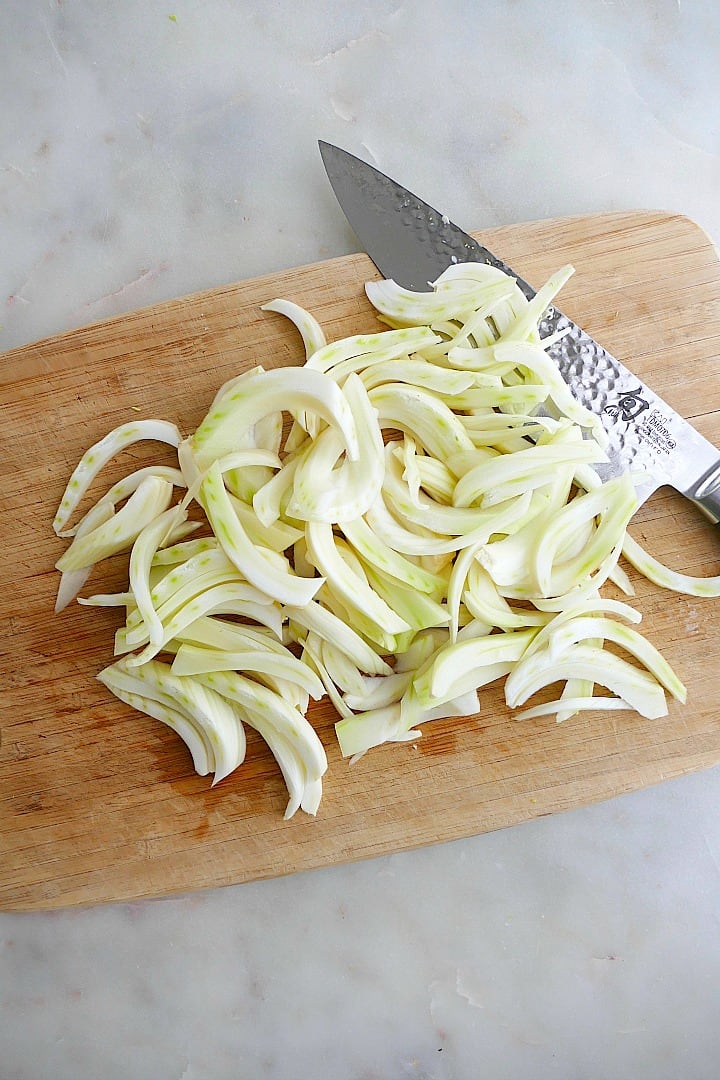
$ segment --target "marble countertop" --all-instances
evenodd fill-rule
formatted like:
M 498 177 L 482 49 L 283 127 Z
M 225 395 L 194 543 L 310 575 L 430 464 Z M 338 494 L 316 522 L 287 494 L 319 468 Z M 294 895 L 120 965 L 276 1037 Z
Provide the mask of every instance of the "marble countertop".
M 365 4 L 206 1 L 5 0 L 0 45 L 0 238 L 0 349 L 196 290 L 357 250 L 323 174 L 315 142 L 323 137 L 367 158 L 470 228 L 578 213 L 646 207 L 684 212 L 720 239 L 720 15 L 711 0 L 590 0 L 586 3 L 365 0 Z M 0 1075 L 3 1080 L 222 1080 L 226 1078 L 416 1080 L 715 1080 L 720 1058 L 720 768 L 607 802 L 481 837 L 363 863 L 178 898 L 34 915 L 0 914 Z

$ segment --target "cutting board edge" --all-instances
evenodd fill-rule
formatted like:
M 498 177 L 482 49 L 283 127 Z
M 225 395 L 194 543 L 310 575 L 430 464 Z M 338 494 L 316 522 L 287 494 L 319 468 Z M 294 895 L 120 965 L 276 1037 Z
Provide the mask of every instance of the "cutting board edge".
M 58 912 L 81 909 L 88 910 L 114 904 L 130 904 L 151 901 L 176 901 L 203 892 L 255 884 L 365 862 L 393 855 L 419 851 L 448 843 L 460 842 L 532 823 L 546 817 L 562 816 L 654 787 L 660 787 L 686 776 L 690 776 L 718 766 L 715 756 L 707 754 L 707 760 L 699 759 L 667 776 L 659 764 L 657 776 L 645 780 L 642 784 L 628 782 L 612 790 L 576 800 L 571 806 L 559 805 L 556 809 L 530 810 L 517 808 L 515 813 L 504 815 L 503 820 L 472 824 L 453 830 L 452 834 L 435 838 L 412 841 L 399 848 L 389 841 L 372 850 L 340 856 L 331 861 L 308 861 L 305 865 L 247 875 L 240 875 L 233 880 L 217 880 L 161 892 L 152 888 L 129 890 L 120 897 L 116 892 L 85 899 L 73 899 L 72 891 L 65 897 L 52 898 L 40 895 L 30 903 L 6 903 L 0 894 L 0 913 L 27 915 L 44 912 Z
M 279 274 L 294 274 L 309 273 L 341 263 L 365 262 L 369 270 L 368 277 L 380 278 L 380 274 L 366 253 L 359 250 L 308 263 L 304 263 L 206 288 L 196 290 L 135 308 L 130 307 L 107 318 L 66 327 L 54 333 L 27 342 L 0 353 L 0 385 L 14 382 L 13 378 L 4 378 L 8 365 L 24 359 L 21 355 L 44 349 L 56 342 L 81 334 L 98 333 L 106 329 L 110 330 L 130 317 L 146 317 L 152 312 L 163 314 L 185 304 L 196 304 L 219 293 L 229 293 L 276 280 Z M 675 220 L 700 233 L 708 245 L 719 251 L 717 246 L 704 228 L 695 220 L 681 212 L 647 209 L 600 211 L 590 213 L 521 221 L 470 231 L 471 235 L 480 242 L 522 229 L 544 229 L 571 228 L 579 222 L 621 222 L 630 218 L 638 218 L 637 225 L 663 221 Z M 20 379 L 25 373 L 18 371 Z

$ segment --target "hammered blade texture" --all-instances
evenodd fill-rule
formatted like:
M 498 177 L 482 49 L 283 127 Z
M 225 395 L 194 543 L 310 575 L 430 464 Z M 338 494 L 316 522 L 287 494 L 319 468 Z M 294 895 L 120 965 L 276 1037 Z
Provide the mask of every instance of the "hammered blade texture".
M 565 329 L 564 337 L 548 349 L 548 354 L 554 361 L 577 401 L 600 418 L 608 437 L 608 463 L 594 466 L 604 480 L 630 468 L 648 473 L 646 497 L 660 484 L 670 482 L 672 472 L 664 467 L 671 463 L 681 433 L 675 427 L 688 427 L 685 421 L 664 404 L 658 396 L 593 339 L 556 308 L 550 308 L 538 326 L 541 339 Z M 653 416 L 650 428 L 646 428 L 646 421 Z M 658 429 L 653 438 L 654 424 Z

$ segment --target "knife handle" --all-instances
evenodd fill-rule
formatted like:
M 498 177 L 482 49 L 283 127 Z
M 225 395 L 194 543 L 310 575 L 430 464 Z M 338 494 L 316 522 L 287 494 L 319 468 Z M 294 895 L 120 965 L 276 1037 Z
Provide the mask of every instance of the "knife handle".
M 695 503 L 702 512 L 715 524 L 720 523 L 720 459 L 691 487 L 683 493 Z

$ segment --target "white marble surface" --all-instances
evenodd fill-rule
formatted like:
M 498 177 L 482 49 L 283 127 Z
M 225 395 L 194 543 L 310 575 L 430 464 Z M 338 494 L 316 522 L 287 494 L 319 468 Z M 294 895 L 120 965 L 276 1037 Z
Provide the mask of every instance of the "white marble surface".
M 0 39 L 0 349 L 190 291 L 356 249 L 325 180 L 315 145 L 320 136 L 368 157 L 470 228 L 578 212 L 648 207 L 683 211 L 720 239 L 720 16 L 715 0 L 588 0 L 584 3 L 365 0 L 364 4 L 169 0 L 3 0 Z M 4 1080 L 307 1078 L 467 1080 L 714 1080 L 720 1068 L 720 770 L 712 770 L 621 799 L 480 838 L 362 864 L 183 898 L 44 915 L 0 915 L 0 1077 Z

